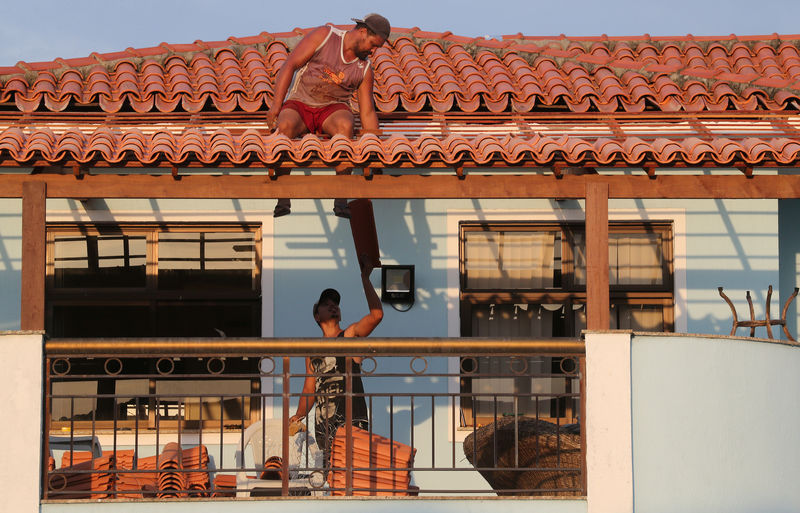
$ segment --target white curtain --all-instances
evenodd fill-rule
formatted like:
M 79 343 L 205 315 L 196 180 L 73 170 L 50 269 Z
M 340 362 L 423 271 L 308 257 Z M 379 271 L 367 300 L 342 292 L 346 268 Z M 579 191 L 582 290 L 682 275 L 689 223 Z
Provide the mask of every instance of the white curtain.
M 564 392 L 565 388 L 564 378 L 531 378 L 529 374 L 547 374 L 551 373 L 552 357 L 531 357 L 525 362 L 507 357 L 479 357 L 478 362 L 478 370 L 476 374 L 504 374 L 510 377 L 492 377 L 472 379 L 472 391 L 477 394 L 487 394 L 476 397 L 474 403 L 477 416 L 494 416 L 494 393 L 510 393 L 523 394 L 518 397 L 516 411 L 513 396 L 497 396 L 497 412 L 499 416 L 516 413 L 532 416 L 537 415 L 537 407 L 539 416 L 546 417 L 550 415 L 550 397 L 543 397 L 538 399 L 530 397 L 530 393 L 548 394 Z M 540 305 L 506 305 L 477 305 L 473 307 L 472 334 L 478 337 L 507 337 L 548 338 L 552 337 L 553 316 L 562 314 L 561 307 L 552 311 Z M 514 371 L 521 372 L 522 376 L 515 376 Z M 559 305 L 547 306 L 551 309 Z
M 662 243 L 660 234 L 643 233 L 639 234 L 611 233 L 609 237 L 609 279 L 610 285 L 658 285 L 663 283 L 662 260 Z M 574 270 L 576 283 L 581 284 L 586 284 L 586 268 L 585 239 L 584 234 L 575 234 L 573 241 Z
M 611 329 L 628 329 L 636 331 L 643 331 L 660 332 L 664 331 L 663 320 L 663 306 L 639 305 L 619 305 L 613 305 L 617 310 L 616 314 L 612 309 L 611 320 Z
M 554 250 L 556 232 L 466 232 L 465 237 L 465 266 L 468 289 L 541 289 L 553 286 Z
M 612 234 L 609 238 L 609 249 L 610 283 L 616 285 L 657 285 L 663 282 L 661 246 L 661 237 L 657 234 L 641 233 L 643 234 Z

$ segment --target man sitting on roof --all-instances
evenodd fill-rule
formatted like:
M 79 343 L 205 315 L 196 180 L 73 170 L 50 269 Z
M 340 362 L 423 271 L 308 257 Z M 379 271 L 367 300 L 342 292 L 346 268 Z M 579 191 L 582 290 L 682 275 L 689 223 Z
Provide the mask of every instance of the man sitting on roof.
M 267 124 L 291 139 L 307 133 L 353 136 L 354 117 L 350 104 L 353 91 L 357 91 L 358 107 L 362 128 L 367 131 L 375 131 L 379 128 L 373 100 L 373 71 L 369 59 L 374 51 L 386 42 L 390 33 L 390 25 L 387 19 L 377 14 L 370 14 L 361 19 L 354 19 L 356 26 L 348 31 L 341 30 L 329 25 L 316 28 L 303 38 L 290 54 L 277 75 L 272 106 L 267 115 Z M 290 213 L 290 199 L 279 199 L 274 211 L 274 216 L 279 217 Z M 349 217 L 346 199 L 336 199 L 334 203 L 334 214 L 341 217 Z M 349 174 L 353 168 L 336 168 L 338 174 Z

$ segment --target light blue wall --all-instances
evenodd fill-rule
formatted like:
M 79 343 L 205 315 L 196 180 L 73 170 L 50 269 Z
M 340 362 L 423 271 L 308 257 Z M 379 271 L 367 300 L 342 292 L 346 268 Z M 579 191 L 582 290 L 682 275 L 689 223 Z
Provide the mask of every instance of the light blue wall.
M 800 280 L 798 274 L 798 266 L 800 262 L 800 200 L 779 200 L 780 257 L 780 280 L 781 286 L 780 305 L 781 311 L 786 300 L 790 297 L 794 288 L 800 286 Z M 787 326 L 794 338 L 798 339 L 798 331 L 800 312 L 798 305 L 798 298 L 794 298 L 787 313 Z
M 687 333 L 729 334 L 732 324 L 731 310 L 718 295 L 717 287 L 722 286 L 736 307 L 740 319 L 750 316 L 745 296 L 747 290 L 751 291 L 756 318 L 763 318 L 768 286 L 773 284 L 771 315 L 773 319 L 780 316 L 779 290 L 780 286 L 778 255 L 778 201 L 774 200 L 618 200 L 610 202 L 610 209 L 678 209 L 686 211 L 686 296 L 688 307 Z M 762 327 L 755 332 L 757 337 L 766 337 L 766 331 Z M 745 335 L 746 331 L 740 329 L 736 334 Z M 779 329 L 774 329 L 774 335 L 778 336 Z
M 800 488 L 796 485 L 800 471 L 800 394 L 800 347 L 744 340 L 718 338 L 633 336 L 632 345 L 632 411 L 634 494 L 635 512 L 800 512 Z
M 721 285 L 737 307 L 741 318 L 748 314 L 745 290 L 751 290 L 756 316 L 763 318 L 768 285 L 773 284 L 772 317 L 780 316 L 778 243 L 778 200 L 611 200 L 610 210 L 652 209 L 685 211 L 686 273 L 687 289 L 676 293 L 685 295 L 688 302 L 688 332 L 722 334 L 730 333 L 732 317 L 730 310 L 718 294 L 717 287 Z M 386 318 L 375 334 L 382 336 L 444 336 L 446 332 L 446 275 L 444 267 L 446 252 L 446 214 L 448 209 L 467 210 L 519 209 L 550 210 L 555 208 L 582 209 L 583 201 L 517 200 L 434 201 L 376 200 L 374 204 L 383 261 L 387 263 L 412 263 L 416 265 L 417 287 L 417 304 L 411 312 L 403 314 L 387 309 Z M 309 306 L 315 300 L 314 292 L 328 286 L 339 288 L 343 294 L 343 318 L 353 320 L 364 307 L 349 226 L 329 214 L 331 201 L 296 201 L 293 215 L 275 222 L 276 290 L 298 291 L 307 296 Z M 276 336 L 298 335 L 298 327 L 310 336 L 317 335 L 316 325 L 305 322 L 310 314 L 293 304 L 277 300 L 275 308 Z M 759 329 L 756 336 L 766 336 L 765 330 Z M 372 282 L 378 285 L 377 271 Z
M 0 199 L 0 331 L 9 330 L 18 330 L 20 326 L 21 294 L 21 260 L 22 246 L 21 242 L 22 226 L 22 218 L 21 214 L 22 204 L 21 199 Z
M 763 316 L 767 285 L 774 285 L 772 316 L 777 317 L 796 279 L 795 255 L 800 251 L 798 239 L 794 235 L 800 210 L 796 202 L 781 201 L 780 229 L 785 235 L 779 238 L 778 200 L 611 200 L 609 209 L 683 209 L 686 213 L 688 332 L 728 334 L 732 317 L 715 288 L 723 285 L 743 318 L 748 313 L 743 293 L 751 289 L 757 316 Z M 365 307 L 348 223 L 331 215 L 332 200 L 295 200 L 292 215 L 274 221 L 275 336 L 316 336 L 319 332 L 310 317 L 310 308 L 320 289 L 333 285 L 343 293 L 343 319 L 353 322 Z M 446 336 L 446 209 L 582 209 L 581 201 L 519 200 L 375 200 L 375 212 L 384 263 L 412 263 L 416 265 L 417 303 L 411 312 L 402 314 L 389 309 L 375 336 Z M 0 285 L 4 286 L 0 302 L 0 329 L 19 327 L 21 200 L 0 200 Z M 76 201 L 48 200 L 48 211 L 107 210 L 133 212 L 203 211 L 211 221 L 215 212 L 272 211 L 273 200 L 92 200 L 84 204 Z M 379 271 L 373 274 L 373 284 L 379 285 Z M 796 330 L 796 314 L 789 317 Z

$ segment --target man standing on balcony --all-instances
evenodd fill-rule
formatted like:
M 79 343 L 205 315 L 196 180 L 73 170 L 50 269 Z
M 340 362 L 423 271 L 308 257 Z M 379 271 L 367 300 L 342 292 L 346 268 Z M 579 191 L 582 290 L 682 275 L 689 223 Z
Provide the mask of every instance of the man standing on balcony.
M 373 87 L 374 77 L 369 57 L 388 40 L 391 31 L 389 21 L 381 15 L 372 13 L 361 19 L 354 19 L 356 26 L 347 32 L 328 25 L 316 28 L 303 38 L 290 54 L 277 75 L 272 106 L 267 115 L 267 125 L 292 139 L 307 133 L 353 136 L 354 118 L 350 103 L 353 92 L 357 91 L 358 109 L 362 127 L 366 131 L 378 131 L 378 121 L 373 99 Z M 274 211 L 274 218 L 291 213 L 290 199 L 279 199 Z M 349 218 L 346 199 L 335 199 L 334 212 L 337 216 Z M 336 167 L 337 174 L 350 174 L 352 167 Z
M 337 430 L 346 423 L 345 377 L 346 367 L 346 357 L 322 357 L 306 358 L 306 377 L 296 414 L 289 419 L 291 423 L 298 422 L 308 414 L 313 404 L 316 403 L 315 434 L 316 441 L 323 453 L 325 468 L 330 466 L 331 447 Z M 341 312 L 339 307 L 341 296 L 336 290 L 329 288 L 324 290 L 313 307 L 314 319 L 320 327 L 325 338 L 356 337 L 367 337 L 381 321 L 383 316 L 382 304 L 369 278 L 373 269 L 370 259 L 364 255 L 359 260 L 361 268 L 361 279 L 369 310 L 369 313 L 360 320 L 344 329 L 340 328 Z M 352 376 L 352 425 L 368 430 L 368 413 L 364 393 L 363 384 L 359 376 Z M 361 357 L 352 357 L 352 374 L 360 374 Z

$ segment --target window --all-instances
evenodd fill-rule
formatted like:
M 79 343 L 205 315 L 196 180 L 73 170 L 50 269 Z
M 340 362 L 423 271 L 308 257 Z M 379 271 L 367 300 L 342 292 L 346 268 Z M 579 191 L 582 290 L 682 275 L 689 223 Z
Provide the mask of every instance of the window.
M 583 224 L 481 223 L 463 221 L 460 225 L 461 330 L 462 336 L 547 338 L 554 337 L 577 337 L 586 325 L 586 282 L 585 229 Z M 651 331 L 671 331 L 673 326 L 672 246 L 671 223 L 612 223 L 609 228 L 609 272 L 611 300 L 611 328 Z M 465 358 L 461 365 L 465 372 L 461 385 L 462 392 L 480 394 L 495 391 L 523 394 L 515 406 L 511 397 L 498 397 L 498 414 L 522 414 L 547 418 L 571 416 L 573 405 L 547 395 L 570 392 L 577 382 L 571 378 L 527 377 L 531 374 L 562 374 L 564 363 L 560 359 L 542 357 L 525 362 L 526 378 L 513 378 L 513 370 L 521 365 L 508 358 Z M 471 424 L 473 416 L 481 423 L 494 415 L 494 399 L 487 395 L 463 402 L 462 423 Z M 530 400 L 524 397 L 538 393 Z
M 49 224 L 47 230 L 46 328 L 49 337 L 99 337 L 258 337 L 261 333 L 261 226 L 244 224 L 201 225 L 197 224 Z M 260 383 L 239 379 L 225 379 L 224 375 L 255 371 L 256 361 L 240 360 L 226 362 L 224 373 L 196 382 L 181 378 L 181 374 L 191 375 L 206 374 L 206 362 L 186 359 L 175 362 L 175 374 L 168 379 L 141 379 L 140 375 L 156 375 L 153 368 L 125 368 L 116 379 L 69 380 L 53 383 L 53 394 L 115 394 L 131 397 L 127 404 L 115 404 L 104 399 L 54 400 L 51 409 L 54 420 L 152 420 L 158 410 L 160 420 L 192 419 L 198 417 L 191 399 L 177 400 L 182 390 L 190 390 L 236 396 L 257 391 Z M 247 397 L 240 399 L 226 399 L 226 403 L 214 405 L 207 401 L 204 419 L 249 419 L 251 406 Z M 80 363 L 80 375 L 103 375 L 103 362 Z M 153 394 L 170 394 L 176 400 L 163 400 L 156 404 L 152 398 Z
M 260 229 L 254 226 L 144 225 L 49 225 L 48 230 L 47 330 L 50 337 L 124 337 L 165 336 L 200 337 L 229 336 L 260 336 Z

